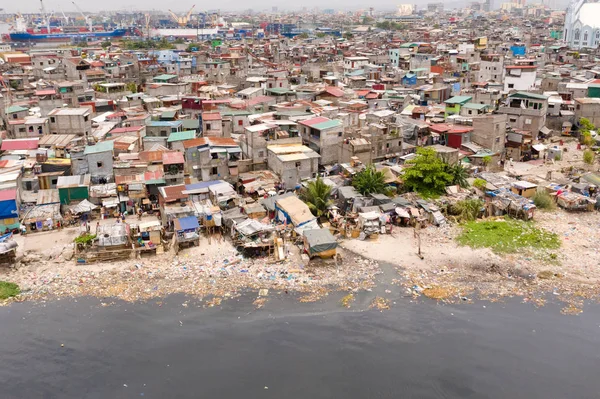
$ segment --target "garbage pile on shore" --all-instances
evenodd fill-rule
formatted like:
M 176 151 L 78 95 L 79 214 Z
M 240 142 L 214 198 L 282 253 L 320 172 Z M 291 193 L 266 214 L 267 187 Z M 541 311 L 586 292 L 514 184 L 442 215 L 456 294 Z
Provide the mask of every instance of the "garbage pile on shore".
M 165 257 L 122 262 L 111 265 L 110 269 L 83 266 L 66 270 L 56 269 L 38 274 L 32 272 L 19 275 L 15 281 L 21 286 L 24 292 L 23 299 L 41 299 L 51 297 L 76 297 L 81 296 L 112 297 L 127 301 L 135 301 L 161 297 L 175 293 L 182 293 L 202 298 L 206 296 L 225 298 L 235 297 L 244 289 L 304 292 L 318 292 L 322 295 L 330 289 L 354 290 L 370 286 L 374 276 L 380 271 L 377 262 L 351 256 L 336 265 L 333 261 L 325 263 L 320 261 L 306 266 L 300 261 L 289 261 L 281 263 L 268 263 L 266 259 L 246 258 L 232 250 L 229 256 L 218 256 L 197 258 L 185 255 L 173 258 Z

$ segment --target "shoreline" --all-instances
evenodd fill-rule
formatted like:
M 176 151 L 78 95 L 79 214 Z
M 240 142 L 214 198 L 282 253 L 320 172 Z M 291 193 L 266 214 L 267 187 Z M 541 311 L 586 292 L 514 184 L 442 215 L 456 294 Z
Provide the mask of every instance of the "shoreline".
M 214 306 L 224 300 L 237 297 L 244 290 L 299 293 L 301 303 L 316 301 L 334 291 L 353 295 L 366 290 L 376 291 L 382 299 L 390 291 L 400 290 L 405 295 L 416 297 L 424 296 L 443 302 L 470 302 L 474 298 L 496 301 L 502 298 L 520 297 L 526 302 L 543 305 L 549 293 L 566 304 L 565 313 L 578 314 L 585 300 L 600 300 L 600 268 L 594 267 L 600 257 L 594 257 L 594 247 L 589 245 L 599 233 L 594 230 L 600 219 L 599 215 L 570 215 L 570 223 L 553 223 L 564 216 L 559 213 L 540 214 L 538 225 L 557 233 L 564 239 L 553 263 L 531 251 L 500 256 L 487 249 L 475 249 L 460 246 L 455 242 L 460 226 L 432 227 L 421 230 L 423 260 L 417 254 L 417 241 L 411 228 L 394 228 L 392 235 L 381 235 L 375 240 L 344 239 L 339 244 L 341 258 L 340 262 L 318 260 L 307 264 L 301 259 L 299 248 L 293 246 L 289 260 L 272 264 L 263 258 L 248 258 L 241 256 L 227 239 L 209 241 L 203 237 L 200 246 L 185 250 L 177 256 L 167 253 L 155 257 L 96 264 L 76 265 L 68 256 L 69 244 L 62 244 L 59 236 L 46 235 L 57 243 L 49 252 L 38 235 L 21 237 L 25 245 L 19 269 L 0 269 L 0 279 L 18 283 L 23 292 L 19 296 L 0 303 L 6 305 L 12 302 L 88 296 L 119 299 L 131 302 L 162 298 L 171 294 L 184 294 L 198 298 L 215 297 Z M 66 237 L 75 236 L 77 229 L 65 229 L 59 233 Z

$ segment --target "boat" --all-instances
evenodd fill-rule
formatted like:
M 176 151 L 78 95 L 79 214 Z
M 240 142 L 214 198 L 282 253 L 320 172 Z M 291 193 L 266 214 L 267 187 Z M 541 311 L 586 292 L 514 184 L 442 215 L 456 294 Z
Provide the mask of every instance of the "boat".
M 72 33 L 41 33 L 19 32 L 13 32 L 9 33 L 10 40 L 14 42 L 68 42 L 76 40 L 98 39 L 107 38 L 119 38 L 125 36 L 129 29 L 118 28 L 111 31 L 76 32 Z

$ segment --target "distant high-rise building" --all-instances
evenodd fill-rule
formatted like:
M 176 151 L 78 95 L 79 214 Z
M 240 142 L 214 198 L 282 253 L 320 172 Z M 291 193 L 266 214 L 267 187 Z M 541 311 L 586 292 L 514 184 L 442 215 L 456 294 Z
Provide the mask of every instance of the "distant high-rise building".
M 438 2 L 434 3 L 429 3 L 427 4 L 427 8 L 428 12 L 437 13 L 443 12 L 444 10 L 444 3 L 442 2 Z
M 279 12 L 278 11 L 278 7 L 277 6 L 273 6 L 272 8 L 272 12 L 275 13 Z
M 488 12 L 492 10 L 492 7 L 491 0 L 485 0 L 485 1 L 483 5 L 483 11 Z

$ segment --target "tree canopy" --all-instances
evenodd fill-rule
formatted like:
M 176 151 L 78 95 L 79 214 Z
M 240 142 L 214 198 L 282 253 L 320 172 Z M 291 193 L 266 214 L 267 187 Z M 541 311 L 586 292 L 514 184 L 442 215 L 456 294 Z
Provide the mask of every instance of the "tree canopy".
M 369 165 L 364 170 L 360 172 L 355 175 L 352 183 L 354 187 L 359 193 L 363 195 L 367 195 L 373 193 L 384 193 L 386 189 L 385 176 L 383 172 L 377 171 L 373 165 Z
M 331 204 L 330 195 L 331 197 L 331 187 L 324 182 L 321 177 L 317 177 L 317 179 L 309 182 L 306 188 L 301 193 L 301 197 L 315 216 L 320 217 L 327 211 L 327 209 Z
M 445 163 L 437 157 L 435 151 L 429 148 L 417 148 L 417 156 L 406 163 L 411 166 L 405 170 L 403 177 L 405 187 L 413 191 L 417 192 L 424 197 L 435 197 L 444 193 L 447 185 L 452 184 L 453 180 L 453 175 L 447 172 L 447 167 Z

